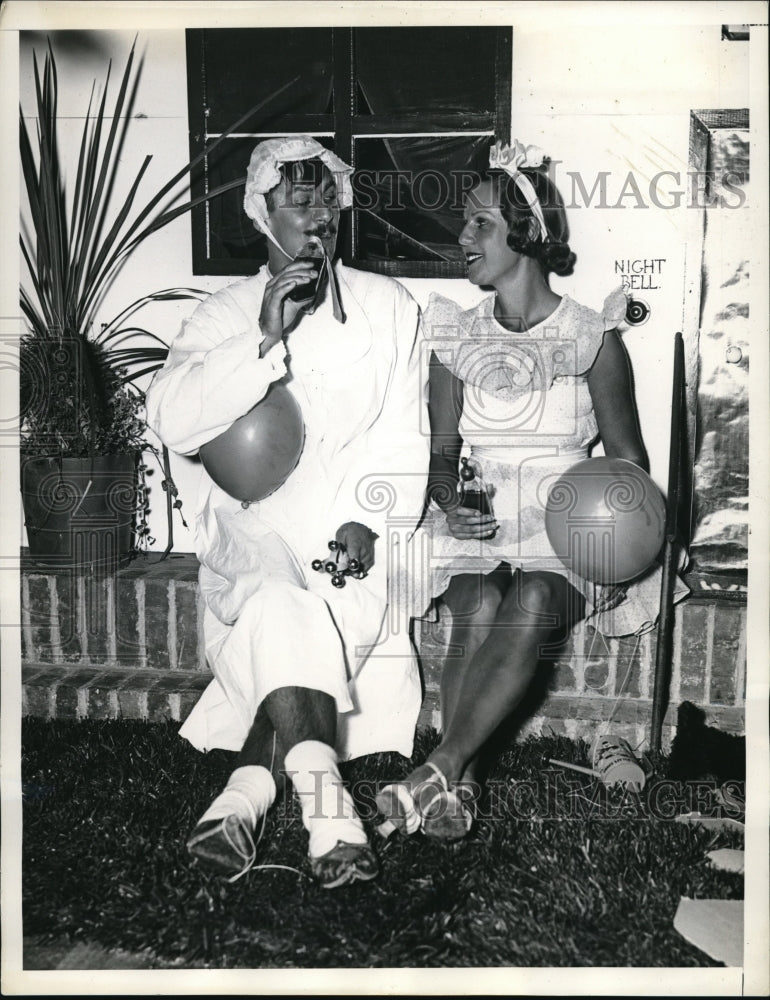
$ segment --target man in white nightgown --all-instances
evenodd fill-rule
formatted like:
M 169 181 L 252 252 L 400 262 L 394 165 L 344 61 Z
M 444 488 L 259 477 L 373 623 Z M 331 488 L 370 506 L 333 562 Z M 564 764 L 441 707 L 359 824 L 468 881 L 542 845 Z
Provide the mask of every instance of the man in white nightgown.
M 249 870 L 255 859 L 255 830 L 277 795 L 274 777 L 283 771 L 291 778 L 308 832 L 310 867 L 325 888 L 375 876 L 378 865 L 349 794 L 341 782 L 337 761 L 390 749 L 409 756 L 420 700 L 420 682 L 404 614 L 388 614 L 388 581 L 403 572 L 398 563 L 422 510 L 429 446 L 418 342 L 418 308 L 396 280 L 328 263 L 333 259 L 340 209 L 351 205 L 350 168 L 311 138 L 298 136 L 261 142 L 251 156 L 243 208 L 268 238 L 268 266 L 209 297 L 185 324 L 147 395 L 148 422 L 172 451 L 191 456 L 263 399 L 273 382 L 285 383 L 302 410 L 306 437 L 298 464 L 285 483 L 261 502 L 245 505 L 227 495 L 203 471 L 196 523 L 196 544 L 205 609 L 204 628 L 207 658 L 215 676 L 180 730 L 199 750 L 217 747 L 239 751 L 229 783 L 200 819 L 187 844 L 198 861 L 234 880 Z M 329 557 L 329 540 L 341 542 L 341 561 L 357 559 L 361 571 L 339 590 L 311 567 L 314 559 Z M 290 291 L 322 269 L 326 286 L 321 298 L 292 301 Z M 326 265 L 293 260 L 311 235 L 322 240 Z

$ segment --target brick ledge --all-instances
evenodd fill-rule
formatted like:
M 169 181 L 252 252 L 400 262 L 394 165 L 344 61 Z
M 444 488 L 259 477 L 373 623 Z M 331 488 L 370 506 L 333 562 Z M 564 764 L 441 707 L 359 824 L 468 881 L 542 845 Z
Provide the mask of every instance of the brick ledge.
M 209 671 L 167 670 L 133 667 L 114 667 L 109 665 L 77 664 L 25 663 L 22 669 L 22 684 L 35 686 L 62 685 L 79 689 L 95 689 L 106 688 L 120 690 L 137 690 L 202 691 L 213 677 Z
M 23 712 L 50 718 L 93 718 L 184 719 L 211 677 L 202 644 L 202 602 L 197 585 L 198 560 L 191 553 L 173 553 L 162 561 L 154 554 L 141 558 L 110 576 L 88 578 L 64 571 L 48 571 L 24 558 L 21 577 L 22 609 Z M 649 728 L 655 657 L 656 633 L 637 639 L 595 642 L 589 627 L 581 625 L 554 664 L 551 690 L 531 721 L 535 727 L 582 737 L 611 717 L 637 741 Z M 736 592 L 695 592 L 676 609 L 669 711 L 664 722 L 664 740 L 674 727 L 676 706 L 688 699 L 706 710 L 709 723 L 734 732 L 743 730 L 746 656 L 746 596 Z M 444 619 L 421 632 L 418 637 L 425 693 L 418 724 L 439 726 L 439 682 L 451 621 Z
M 37 714 L 49 717 L 154 718 L 169 718 L 181 722 L 213 675 L 206 671 L 163 670 L 86 665 L 74 670 L 71 666 L 40 663 L 23 666 L 25 714 Z M 617 703 L 610 697 L 568 694 L 551 691 L 534 715 L 543 727 L 555 721 L 559 730 L 568 722 L 585 724 L 608 722 L 611 714 L 614 727 L 646 727 L 651 719 L 652 703 L 649 698 L 629 698 Z M 706 708 L 708 724 L 733 733 L 743 733 L 745 720 L 744 708 L 735 706 L 711 705 Z M 426 691 L 418 724 L 440 728 L 437 690 Z M 664 728 L 675 728 L 677 705 L 669 705 L 664 720 Z

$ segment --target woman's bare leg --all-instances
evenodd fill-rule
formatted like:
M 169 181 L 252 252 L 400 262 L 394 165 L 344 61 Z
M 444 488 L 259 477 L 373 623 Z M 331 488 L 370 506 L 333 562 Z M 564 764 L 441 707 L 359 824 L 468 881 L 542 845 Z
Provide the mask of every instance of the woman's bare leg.
M 464 678 L 473 659 L 495 622 L 505 592 L 510 582 L 510 576 L 506 579 L 502 572 L 485 576 L 469 574 L 454 577 L 443 598 L 452 615 L 452 626 L 449 651 L 445 659 L 441 677 L 441 710 L 443 730 L 447 729 L 455 710 Z
M 546 572 L 515 573 L 507 587 L 498 588 L 485 576 L 485 584 L 463 578 L 446 593 L 459 617 L 452 634 L 454 654 L 448 658 L 442 678 L 442 704 L 446 713 L 443 740 L 424 765 L 419 766 L 403 781 L 385 787 L 377 797 L 377 806 L 389 826 L 408 834 L 421 828 L 427 836 L 449 841 L 465 836 L 471 819 L 462 802 L 476 791 L 465 783 L 476 782 L 481 776 L 479 753 L 521 701 L 534 676 L 543 651 L 584 615 L 585 601 L 560 575 Z M 445 798 L 440 790 L 444 781 L 453 787 Z
M 584 600 L 561 575 L 545 572 L 517 573 L 501 600 L 495 619 L 466 665 L 459 682 L 460 669 L 455 670 L 450 685 L 453 708 L 441 743 L 429 759 L 452 782 L 461 781 L 469 764 L 507 716 L 516 708 L 533 679 L 543 648 L 552 643 L 555 635 L 571 626 L 584 615 Z
M 444 661 L 440 685 L 442 730 L 445 735 L 455 712 L 464 680 L 475 656 L 495 623 L 502 599 L 511 582 L 510 570 L 507 566 L 487 575 L 465 574 L 453 578 L 443 598 L 452 615 L 452 626 L 449 651 Z M 483 779 L 478 758 L 474 756 L 467 764 L 461 779 L 473 799 L 479 796 Z

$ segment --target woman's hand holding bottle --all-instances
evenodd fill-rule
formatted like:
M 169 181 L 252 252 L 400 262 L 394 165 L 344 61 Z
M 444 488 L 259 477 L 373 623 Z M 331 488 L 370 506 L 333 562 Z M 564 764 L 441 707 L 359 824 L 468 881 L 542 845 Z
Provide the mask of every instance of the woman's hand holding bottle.
M 458 505 L 457 507 L 447 513 L 447 528 L 452 536 L 459 539 L 491 539 L 497 532 L 500 526 L 493 514 Z

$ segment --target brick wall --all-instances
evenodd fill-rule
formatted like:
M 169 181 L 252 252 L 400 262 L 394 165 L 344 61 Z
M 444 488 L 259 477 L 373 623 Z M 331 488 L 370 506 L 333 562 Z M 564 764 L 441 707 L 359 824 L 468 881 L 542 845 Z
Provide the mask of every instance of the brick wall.
M 193 556 L 173 553 L 166 561 L 141 560 L 107 578 L 86 577 L 64 572 L 36 571 L 33 565 L 25 564 L 21 575 L 23 713 L 50 718 L 138 718 L 183 720 L 210 678 L 202 647 L 202 607 L 197 587 L 197 564 Z M 595 729 L 611 720 L 611 731 L 639 745 L 648 739 L 657 634 L 606 640 L 583 623 L 549 668 L 547 693 L 532 709 L 521 733 L 551 732 L 590 739 Z M 746 652 L 746 607 L 739 594 L 696 592 L 676 609 L 669 707 L 664 726 L 664 745 L 671 739 L 677 705 L 687 699 L 706 709 L 710 723 L 733 732 L 743 732 Z M 439 726 L 438 682 L 452 622 L 447 613 L 436 625 L 423 625 L 417 636 L 426 688 L 419 724 Z
M 172 555 L 161 563 L 155 555 L 101 579 L 62 571 L 39 573 L 31 564 L 23 568 L 21 582 L 23 713 L 56 718 L 140 718 L 154 720 L 184 718 L 211 677 L 203 652 L 202 635 L 202 608 L 197 585 L 197 562 L 192 555 Z
M 606 638 L 582 622 L 547 670 L 547 689 L 543 698 L 532 705 L 532 712 L 521 727 L 521 735 L 549 732 L 589 740 L 599 728 L 611 721 L 610 731 L 637 746 L 649 740 L 657 638 L 656 630 L 639 637 Z M 668 710 L 664 719 L 663 744 L 669 745 L 676 722 L 676 711 L 681 701 L 689 700 L 706 710 L 709 723 L 727 731 L 743 732 L 745 717 L 746 610 L 744 601 L 725 595 L 718 597 L 694 595 L 676 607 Z M 421 650 L 426 686 L 426 697 L 422 712 L 425 721 L 439 727 L 438 684 L 451 628 L 451 617 L 446 613 L 442 621 L 422 635 Z

